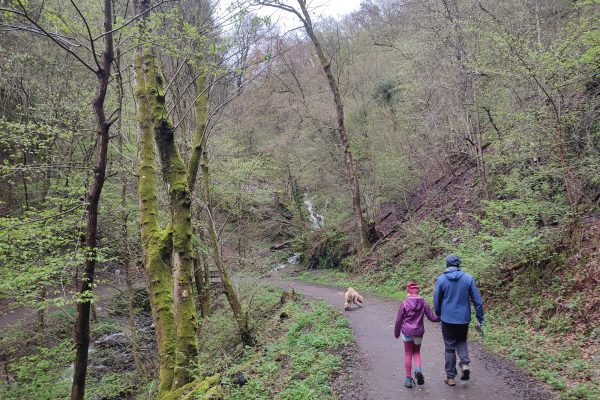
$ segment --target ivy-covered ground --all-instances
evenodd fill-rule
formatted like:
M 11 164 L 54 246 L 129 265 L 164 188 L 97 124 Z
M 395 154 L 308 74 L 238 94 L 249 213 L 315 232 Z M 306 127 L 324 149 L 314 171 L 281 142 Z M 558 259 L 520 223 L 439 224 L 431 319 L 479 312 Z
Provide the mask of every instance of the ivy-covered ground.
M 199 331 L 201 354 L 195 374 L 197 378 L 220 375 L 221 394 L 227 399 L 335 399 L 346 390 L 344 364 L 352 363 L 354 340 L 345 317 L 334 308 L 323 302 L 305 300 L 301 296 L 264 285 L 249 277 L 239 284 L 241 292 L 251 304 L 256 345 L 251 347 L 241 345 L 234 322 L 222 296 L 216 299 L 211 315 L 203 320 Z M 0 398 L 8 400 L 32 399 L 53 400 L 68 398 L 71 386 L 73 347 L 71 330 L 75 315 L 72 311 L 58 310 L 47 317 L 46 342 L 38 344 L 36 336 L 29 333 L 30 325 L 20 326 L 4 332 L 0 345 L 7 359 L 16 360 L 2 365 L 8 372 L 0 382 Z M 132 354 L 132 344 L 125 317 L 126 303 L 119 295 L 99 303 L 98 320 L 92 322 L 92 334 L 93 344 L 90 352 L 89 381 L 85 397 L 92 400 L 129 398 L 142 399 L 154 398 L 157 389 L 152 374 L 144 376 L 136 369 Z M 156 362 L 152 324 L 146 299 L 139 290 L 135 310 L 143 364 L 149 366 Z
M 228 370 L 233 374 L 241 372 L 248 381 L 245 386 L 229 385 L 227 399 L 237 400 L 246 399 L 308 399 L 321 400 L 337 398 L 331 386 L 334 376 L 340 372 L 343 360 L 339 353 L 342 348 L 353 341 L 352 332 L 347 325 L 347 321 L 336 309 L 322 302 L 288 302 L 283 306 L 279 315 L 275 315 L 266 323 L 271 326 L 270 335 L 281 333 L 281 337 L 273 337 L 265 342 L 261 348 L 247 348 L 241 362 Z

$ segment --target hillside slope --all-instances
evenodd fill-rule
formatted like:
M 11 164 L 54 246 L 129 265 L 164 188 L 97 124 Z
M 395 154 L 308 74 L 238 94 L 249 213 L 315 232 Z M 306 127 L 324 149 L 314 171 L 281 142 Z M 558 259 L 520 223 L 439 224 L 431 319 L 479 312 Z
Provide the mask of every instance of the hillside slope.
M 355 255 L 345 259 L 338 266 L 322 263 L 312 266 L 318 268 L 338 268 L 304 275 L 304 279 L 315 280 L 325 283 L 350 284 L 382 294 L 397 296 L 409 280 L 419 281 L 426 294 L 432 294 L 435 279 L 444 269 L 444 256 L 450 252 L 462 256 L 464 269 L 476 277 L 486 305 L 487 334 L 484 342 L 491 350 L 504 355 L 518 366 L 551 385 L 564 399 L 596 399 L 600 394 L 599 346 L 600 342 L 600 241 L 600 217 L 594 211 L 580 217 L 576 228 L 540 209 L 538 204 L 512 200 L 478 201 L 479 194 L 473 189 L 478 183 L 472 165 L 462 165 L 423 188 L 408 203 L 383 205 L 377 220 L 383 238 L 361 257 Z M 312 237 L 326 236 L 322 231 Z

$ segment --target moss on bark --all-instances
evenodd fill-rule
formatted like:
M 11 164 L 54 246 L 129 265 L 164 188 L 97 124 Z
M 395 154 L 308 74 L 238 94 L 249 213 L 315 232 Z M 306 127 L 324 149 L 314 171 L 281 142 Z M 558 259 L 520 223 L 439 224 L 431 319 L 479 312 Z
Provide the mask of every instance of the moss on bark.
M 220 375 L 215 375 L 213 376 L 207 377 L 202 380 L 193 381 L 163 397 L 162 400 L 175 400 L 208 399 L 214 400 L 224 398 L 224 393 L 223 388 L 219 385 L 220 379 Z
M 202 153 L 203 137 L 207 122 L 207 118 L 206 109 L 207 105 L 206 84 L 206 78 L 204 74 L 200 74 L 194 83 L 195 85 L 197 95 L 196 102 L 196 128 L 192 140 L 192 146 L 190 158 L 188 164 L 188 185 L 191 192 L 194 189 Z
M 157 193 L 157 176 L 155 159 L 154 132 L 146 87 L 146 54 L 140 54 L 135 63 L 136 79 L 137 115 L 139 135 L 139 157 L 138 164 L 141 237 L 144 256 L 144 263 L 147 276 L 153 319 L 155 323 L 159 361 L 159 395 L 170 391 L 173 382 L 174 370 L 175 348 L 174 338 L 176 330 L 173 312 L 172 285 L 170 253 L 170 233 L 160 228 L 158 220 Z
M 167 115 L 163 85 L 164 79 L 156 64 L 156 55 L 141 51 L 136 62 L 136 96 L 138 100 L 138 120 L 140 135 L 140 179 L 139 186 L 143 249 L 148 277 L 154 320 L 156 324 L 160 363 L 160 382 L 159 397 L 190 382 L 193 368 L 198 352 L 196 308 L 192 297 L 193 273 L 191 242 L 192 238 L 191 215 L 191 199 L 186 168 L 177 148 L 173 126 Z M 171 213 L 171 223 L 169 228 L 162 230 L 158 224 L 156 155 L 155 143 L 161 162 L 162 175 L 168 187 Z
M 198 320 L 193 295 L 192 229 L 191 218 L 191 196 L 188 185 L 187 171 L 183 160 L 179 152 L 175 141 L 173 125 L 168 118 L 164 100 L 163 84 L 164 80 L 154 61 L 151 75 L 155 80 L 151 93 L 154 97 L 154 126 L 155 140 L 158 148 L 162 166 L 163 178 L 168 184 L 173 232 L 173 258 L 174 304 L 175 323 L 177 328 L 176 339 L 176 356 L 175 375 L 173 387 L 177 388 L 190 382 L 192 376 L 191 371 L 198 354 L 198 340 L 196 334 Z

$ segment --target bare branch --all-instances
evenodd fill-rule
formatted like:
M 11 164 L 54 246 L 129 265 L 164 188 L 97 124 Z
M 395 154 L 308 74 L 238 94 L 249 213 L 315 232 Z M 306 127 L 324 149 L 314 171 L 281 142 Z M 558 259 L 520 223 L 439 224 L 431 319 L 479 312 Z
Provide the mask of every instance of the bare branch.
M 131 19 L 122 25 L 109 31 L 105 32 L 98 36 L 92 39 L 95 41 L 107 35 L 118 31 L 124 28 L 137 20 L 147 14 L 154 9 L 166 3 L 178 1 L 179 0 L 164 0 L 135 16 Z
M 70 0 L 70 2 L 82 20 L 88 34 L 88 37 L 90 41 L 91 51 L 95 62 L 99 70 L 103 69 L 102 68 L 98 59 L 97 56 L 95 49 L 94 40 L 92 37 L 91 30 L 87 21 L 87 20 L 75 3 L 73 0 Z
M 303 15 L 295 8 L 286 4 L 281 3 L 280 0 L 256 0 L 256 4 L 274 8 L 281 9 L 281 10 L 295 14 L 306 27 L 307 21 Z
M 113 125 L 120 117 L 121 113 L 121 108 L 117 108 L 112 112 L 107 121 L 106 124 L 109 127 Z
M 3 31 L 23 31 L 43 36 L 48 36 L 38 28 L 32 27 L 23 26 L 7 24 L 0 24 L 0 27 L 5 27 L 8 29 L 0 29 Z M 71 42 L 68 40 L 78 40 L 74 38 L 54 33 L 50 33 L 55 37 L 56 40 L 61 41 L 64 45 L 74 47 L 85 47 L 80 42 L 76 43 Z
M 20 0 L 19 4 L 22 10 L 22 11 L 17 10 L 8 8 L 0 8 L 0 11 L 4 11 L 18 15 L 24 18 L 28 21 L 43 33 L 47 37 L 78 60 L 80 63 L 94 73 L 97 74 L 98 71 L 91 66 L 91 65 L 81 58 L 78 54 L 68 47 L 46 30 L 33 19 L 29 16 L 24 6 Z

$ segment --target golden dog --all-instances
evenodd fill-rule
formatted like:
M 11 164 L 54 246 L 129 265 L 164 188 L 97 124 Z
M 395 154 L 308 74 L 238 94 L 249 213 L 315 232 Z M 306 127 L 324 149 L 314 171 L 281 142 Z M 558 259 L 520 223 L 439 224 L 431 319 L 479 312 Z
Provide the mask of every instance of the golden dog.
M 351 287 L 349 287 L 345 293 L 345 297 L 344 310 L 349 310 L 351 304 L 355 304 L 361 307 L 364 301 L 363 297 L 356 291 Z

